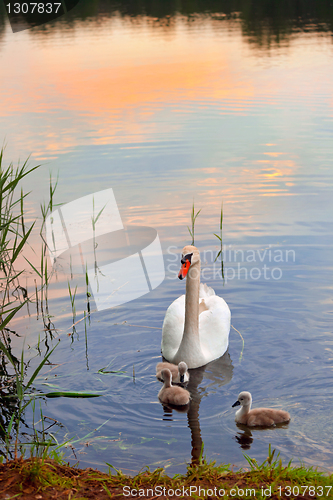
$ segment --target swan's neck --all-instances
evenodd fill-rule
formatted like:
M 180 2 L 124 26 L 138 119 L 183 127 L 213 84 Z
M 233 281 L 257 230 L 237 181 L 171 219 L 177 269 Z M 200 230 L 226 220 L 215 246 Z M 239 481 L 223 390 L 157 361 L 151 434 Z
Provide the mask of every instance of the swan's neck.
M 195 368 L 204 364 L 204 359 L 200 343 L 199 334 L 199 302 L 200 280 L 200 262 L 197 262 L 190 267 L 186 279 L 185 310 L 185 319 L 183 335 L 179 348 L 173 360 L 173 363 L 178 363 L 186 358 L 186 362 L 190 368 Z
M 199 302 L 200 280 L 200 263 L 198 260 L 189 270 L 186 280 L 185 308 L 185 322 L 184 327 L 183 338 L 191 337 L 195 337 L 199 338 Z

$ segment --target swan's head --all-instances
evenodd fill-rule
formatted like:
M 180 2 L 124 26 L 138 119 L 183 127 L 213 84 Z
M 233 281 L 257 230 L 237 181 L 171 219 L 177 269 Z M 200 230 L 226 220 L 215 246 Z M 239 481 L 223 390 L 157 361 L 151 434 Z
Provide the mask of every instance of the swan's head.
M 250 392 L 244 391 L 239 394 L 238 399 L 232 406 L 233 407 L 241 405 L 242 406 L 251 406 L 252 401 L 252 397 Z
M 180 377 L 180 382 L 183 383 L 184 381 L 184 376 L 186 373 L 188 369 L 188 367 L 186 363 L 182 361 L 178 365 L 178 369 Z
M 181 280 L 185 278 L 188 272 L 189 268 L 198 262 L 200 263 L 200 255 L 199 251 L 196 247 L 191 245 L 188 245 L 183 248 L 182 253 L 181 263 L 182 265 L 181 269 L 177 277 Z

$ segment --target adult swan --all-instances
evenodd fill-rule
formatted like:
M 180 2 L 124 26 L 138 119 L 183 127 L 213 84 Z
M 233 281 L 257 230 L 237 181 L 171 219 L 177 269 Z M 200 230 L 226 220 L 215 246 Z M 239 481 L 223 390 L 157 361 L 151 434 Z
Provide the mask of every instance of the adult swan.
M 216 295 L 213 289 L 204 284 L 200 284 L 200 254 L 196 247 L 189 245 L 182 250 L 181 268 L 178 277 L 183 280 L 187 274 L 186 289 L 186 294 L 181 296 L 172 303 L 167 310 L 162 329 L 162 355 L 169 361 L 176 364 L 182 361 L 186 362 L 189 368 L 196 368 L 202 366 L 224 354 L 228 347 L 228 342 L 231 314 L 228 306 L 222 298 Z

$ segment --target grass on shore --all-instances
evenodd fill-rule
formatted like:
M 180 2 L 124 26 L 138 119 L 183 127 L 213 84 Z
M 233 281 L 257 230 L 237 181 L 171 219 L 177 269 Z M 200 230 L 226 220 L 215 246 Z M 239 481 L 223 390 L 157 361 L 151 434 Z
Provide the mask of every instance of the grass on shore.
M 152 499 L 193 498 L 208 498 L 275 499 L 284 498 L 309 500 L 315 498 L 333 499 L 333 475 L 328 476 L 310 467 L 292 467 L 290 462 L 286 467 L 278 458 L 274 460 L 274 450 L 269 449 L 269 457 L 261 464 L 246 456 L 250 466 L 250 470 L 231 471 L 230 465 L 203 462 L 196 466 L 189 466 L 186 475 L 177 475 L 171 478 L 166 475 L 164 469 L 160 468 L 152 472 L 148 469 L 133 477 L 127 476 L 111 466 L 108 474 L 89 468 L 84 470 L 64 464 L 58 457 L 57 460 L 36 458 L 15 460 L 0 465 L 0 489 L 3 498 L 10 499 L 18 498 L 28 500 L 74 499 L 79 500 L 103 500 L 111 498 L 148 498 Z

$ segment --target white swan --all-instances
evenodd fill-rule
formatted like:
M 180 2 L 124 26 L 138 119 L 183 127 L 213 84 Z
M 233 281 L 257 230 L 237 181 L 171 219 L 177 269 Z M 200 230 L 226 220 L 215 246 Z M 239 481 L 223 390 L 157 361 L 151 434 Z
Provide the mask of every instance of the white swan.
M 189 381 L 189 377 L 188 368 L 186 363 L 182 361 L 177 366 L 171 363 L 163 362 L 159 362 L 156 367 L 156 378 L 163 382 L 162 374 L 162 370 L 166 368 L 169 369 L 172 375 L 172 379 L 173 383 L 177 384 L 181 384 L 185 383 Z
M 166 313 L 162 330 L 162 343 L 161 347 L 164 358 L 175 364 L 185 361 L 190 369 L 202 366 L 224 354 L 228 347 L 231 314 L 228 306 L 222 298 L 215 295 L 214 290 L 206 285 L 200 284 L 200 254 L 196 247 L 189 245 L 184 247 L 181 260 L 182 266 L 178 276 L 182 280 L 187 274 L 186 289 L 186 294 L 181 296 L 170 305 Z
M 251 392 L 244 391 L 239 394 L 237 401 L 231 406 L 233 407 L 241 405 L 241 408 L 236 412 L 235 419 L 236 423 L 244 424 L 248 426 L 270 426 L 281 423 L 286 423 L 290 421 L 290 414 L 287 412 L 282 410 L 267 408 L 256 408 L 251 410 L 252 399 Z
M 158 398 L 162 403 L 167 404 L 178 406 L 184 406 L 188 404 L 190 400 L 190 393 L 185 389 L 181 387 L 177 386 L 173 386 L 171 382 L 172 380 L 172 375 L 170 370 L 166 368 L 162 370 L 162 377 L 164 381 L 164 385 L 160 390 L 158 394 Z

